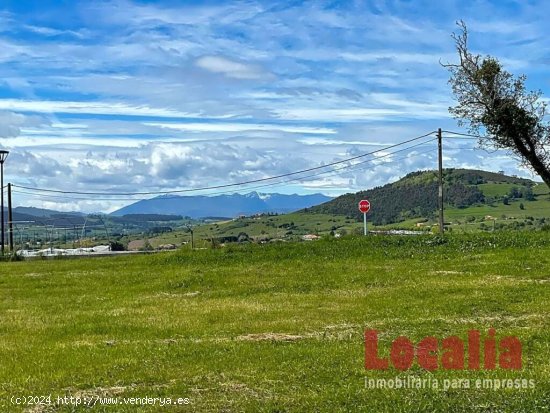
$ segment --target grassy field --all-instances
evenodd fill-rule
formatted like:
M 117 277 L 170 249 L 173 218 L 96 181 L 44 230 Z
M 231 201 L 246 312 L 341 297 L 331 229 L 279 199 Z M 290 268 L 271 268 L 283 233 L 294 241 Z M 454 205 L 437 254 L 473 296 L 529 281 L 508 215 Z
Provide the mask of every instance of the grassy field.
M 56 396 L 145 397 L 189 397 L 189 406 L 95 406 L 91 411 L 144 412 L 168 411 L 265 412 L 359 411 L 384 412 L 545 412 L 550 404 L 550 233 L 545 232 L 451 236 L 444 239 L 430 236 L 345 238 L 305 243 L 230 246 L 221 249 L 162 253 L 146 256 L 0 263 L 0 356 L 0 412 L 23 412 L 24 406 L 11 404 L 11 396 L 52 395 L 53 406 L 28 408 L 29 412 L 90 411 L 86 408 L 55 404 Z M 367 327 L 380 330 L 381 353 L 386 356 L 392 340 L 403 334 L 415 342 L 428 335 L 443 338 L 453 334 L 465 339 L 469 329 L 479 329 L 485 337 L 489 328 L 496 328 L 497 337 L 517 335 L 523 343 L 523 369 L 519 371 L 425 371 L 416 366 L 407 372 L 365 370 L 363 332 Z M 528 390 L 454 389 L 365 389 L 365 378 L 390 378 L 411 376 L 444 380 L 455 378 L 522 378 L 536 380 L 536 388 Z
M 298 238 L 302 235 L 309 234 L 327 234 L 331 231 L 349 233 L 355 228 L 362 228 L 363 224 L 358 222 L 354 219 L 343 216 L 324 214 L 312 214 L 296 212 L 291 214 L 242 218 L 220 222 L 215 222 L 196 226 L 194 235 L 199 245 L 204 245 L 199 241 L 213 238 L 236 236 L 244 232 L 252 237 L 281 239 Z M 172 243 L 177 245 L 183 241 L 189 241 L 190 234 L 179 231 L 175 231 L 150 238 L 150 242 L 153 248 L 163 244 Z
M 482 191 L 485 196 L 489 196 L 493 197 L 504 196 L 508 194 L 512 188 L 519 186 L 514 184 L 508 183 L 487 183 L 485 184 L 480 184 L 476 186 Z

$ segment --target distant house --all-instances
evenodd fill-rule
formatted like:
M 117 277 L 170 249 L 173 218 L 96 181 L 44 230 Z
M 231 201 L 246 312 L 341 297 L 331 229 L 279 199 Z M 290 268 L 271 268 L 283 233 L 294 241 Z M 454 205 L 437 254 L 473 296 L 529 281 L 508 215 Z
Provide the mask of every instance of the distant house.
M 159 250 L 172 250 L 176 249 L 176 245 L 172 244 L 163 244 L 158 247 Z
M 303 241 L 312 241 L 316 240 L 320 238 L 318 235 L 312 234 L 305 234 L 307 235 L 303 235 L 302 238 Z

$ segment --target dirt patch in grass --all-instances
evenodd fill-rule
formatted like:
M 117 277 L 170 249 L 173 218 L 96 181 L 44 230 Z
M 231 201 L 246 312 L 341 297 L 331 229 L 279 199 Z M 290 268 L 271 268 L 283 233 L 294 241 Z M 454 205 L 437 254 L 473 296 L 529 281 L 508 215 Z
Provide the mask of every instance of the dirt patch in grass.
M 438 319 L 440 320 L 444 320 L 449 323 L 464 324 L 494 323 L 497 322 L 500 324 L 517 324 L 518 322 L 522 322 L 529 321 L 536 322 L 537 320 L 544 321 L 547 319 L 547 315 L 540 313 L 535 313 L 529 314 L 515 316 L 509 315 L 500 315 L 488 316 L 456 318 L 452 319 Z
M 434 274 L 447 275 L 459 275 L 464 273 L 460 271 L 446 270 L 437 270 L 439 271 L 434 271 Z
M 45 275 L 42 273 L 32 272 L 30 273 L 25 273 L 24 276 L 27 277 L 42 277 Z
M 238 336 L 236 340 L 247 341 L 279 341 L 290 342 L 297 341 L 308 337 L 305 335 L 298 335 L 282 333 L 259 333 L 255 334 L 250 334 Z
M 159 293 L 152 297 L 159 298 L 179 298 L 186 297 L 190 298 L 195 297 L 201 294 L 200 291 L 192 291 L 194 292 L 179 293 L 175 293 L 163 292 Z
M 237 340 L 244 341 L 251 341 L 255 342 L 264 341 L 289 342 L 293 342 L 306 339 L 329 340 L 347 340 L 358 334 L 362 334 L 362 330 L 357 325 L 347 324 L 343 324 L 339 325 L 331 325 L 324 327 L 322 331 L 311 332 L 300 334 L 276 333 L 271 332 L 265 333 L 256 333 L 237 336 Z
M 246 384 L 238 382 L 228 382 L 224 383 L 221 383 L 222 388 L 226 391 L 236 393 L 240 393 L 245 395 L 248 397 L 259 398 L 260 394 L 256 391 L 247 386 Z

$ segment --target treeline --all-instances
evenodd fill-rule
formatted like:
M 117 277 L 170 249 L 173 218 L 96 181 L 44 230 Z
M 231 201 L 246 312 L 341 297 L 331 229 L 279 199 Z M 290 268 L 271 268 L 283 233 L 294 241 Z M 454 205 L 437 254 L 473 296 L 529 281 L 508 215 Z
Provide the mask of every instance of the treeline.
M 52 226 L 58 228 L 62 227 L 63 228 L 67 227 L 70 228 L 74 226 L 81 226 L 85 222 L 85 218 L 81 216 L 58 214 L 53 214 L 50 216 L 36 216 L 17 212 L 13 212 L 13 219 L 15 222 L 24 223 L 28 226 L 30 225 L 43 226 Z M 7 210 L 5 210 L 4 219 L 6 227 L 8 224 L 8 215 Z
M 458 184 L 471 185 L 476 185 L 488 183 L 507 183 L 522 186 L 531 186 L 535 183 L 528 179 L 522 178 L 515 176 L 508 176 L 502 173 L 497 173 L 479 170 L 448 168 L 443 170 L 443 179 L 446 185 Z M 416 171 L 408 174 L 398 181 L 393 184 L 398 185 L 425 184 L 425 183 L 438 181 L 438 171 Z
M 529 186 L 533 185 L 533 181 L 515 176 L 509 176 L 504 174 L 478 170 L 460 169 L 449 168 L 449 169 L 444 170 L 444 179 L 448 184 L 457 183 L 468 185 L 477 185 L 487 183 L 509 183 L 522 186 Z
M 398 222 L 407 219 L 419 217 L 429 217 L 433 216 L 438 206 L 438 186 L 437 181 L 417 184 L 405 185 L 389 184 L 369 190 L 341 196 L 331 201 L 305 210 L 307 212 L 346 215 L 355 219 L 362 219 L 362 215 L 358 210 L 358 202 L 362 199 L 368 199 L 371 203 L 371 209 L 368 220 L 377 225 L 381 225 Z M 484 195 L 479 189 L 461 184 L 446 185 L 444 201 L 447 204 L 461 208 L 484 202 Z
M 531 187 L 525 186 L 527 187 L 512 187 L 509 192 L 506 196 L 509 198 L 514 199 L 523 199 L 527 201 L 534 201 L 535 197 L 533 191 Z
M 109 216 L 110 220 L 117 223 L 134 223 L 155 222 L 159 222 L 178 221 L 184 218 L 180 215 L 175 215 L 153 214 L 129 214 L 121 216 Z

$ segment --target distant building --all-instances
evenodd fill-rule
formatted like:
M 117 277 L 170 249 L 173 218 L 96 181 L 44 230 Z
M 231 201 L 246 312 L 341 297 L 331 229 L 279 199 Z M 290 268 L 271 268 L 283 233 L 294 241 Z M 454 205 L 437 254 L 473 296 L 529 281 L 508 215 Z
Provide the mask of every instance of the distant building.
M 312 241 L 316 240 L 320 238 L 318 235 L 312 234 L 306 234 L 308 235 L 303 235 L 302 238 L 303 241 Z
M 172 250 L 176 249 L 176 245 L 172 244 L 163 244 L 158 247 L 159 250 Z

